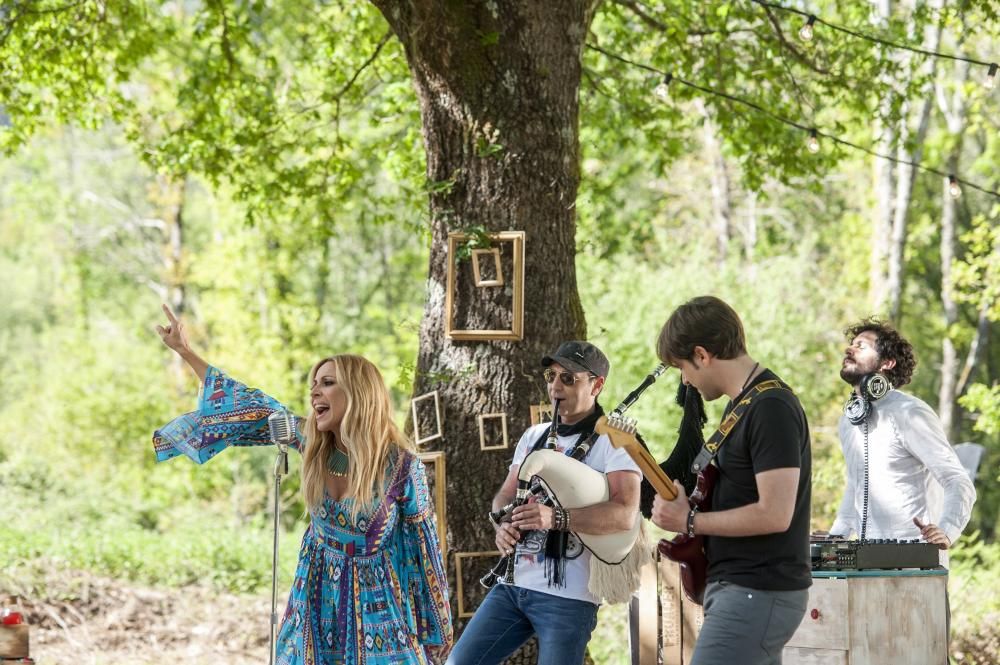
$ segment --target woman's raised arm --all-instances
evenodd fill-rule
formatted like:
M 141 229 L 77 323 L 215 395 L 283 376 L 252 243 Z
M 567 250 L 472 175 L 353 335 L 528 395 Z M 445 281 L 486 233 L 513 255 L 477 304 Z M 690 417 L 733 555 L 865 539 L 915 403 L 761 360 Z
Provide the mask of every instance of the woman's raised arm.
M 156 330 L 164 344 L 178 354 L 192 369 L 203 384 L 209 364 L 192 350 L 189 344 L 182 324 L 166 304 L 162 304 L 161 306 L 168 320 L 168 326 L 157 325 Z

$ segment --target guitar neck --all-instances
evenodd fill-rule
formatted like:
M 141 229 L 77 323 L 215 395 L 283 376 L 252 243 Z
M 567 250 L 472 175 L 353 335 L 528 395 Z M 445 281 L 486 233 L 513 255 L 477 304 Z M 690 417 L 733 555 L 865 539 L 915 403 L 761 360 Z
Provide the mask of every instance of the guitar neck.
M 648 451 L 637 441 L 634 445 L 626 446 L 625 450 L 641 469 L 643 475 L 661 498 L 668 500 L 674 500 L 678 495 L 672 481 L 664 472 Z
M 671 480 L 664 472 L 645 447 L 639 442 L 634 433 L 617 428 L 607 421 L 606 417 L 602 416 L 595 425 L 595 432 L 608 436 L 614 447 L 624 449 L 627 453 L 639 467 L 643 475 L 661 498 L 671 501 L 677 497 L 677 492 Z

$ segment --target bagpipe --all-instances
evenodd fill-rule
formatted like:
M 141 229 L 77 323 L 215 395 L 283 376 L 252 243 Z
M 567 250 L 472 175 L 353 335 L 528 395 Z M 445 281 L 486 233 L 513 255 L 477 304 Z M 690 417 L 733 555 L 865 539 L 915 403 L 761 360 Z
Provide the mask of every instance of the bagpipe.
M 508 519 L 514 509 L 533 498 L 564 509 L 582 508 L 608 501 L 610 493 L 606 476 L 581 461 L 604 432 L 596 430 L 569 455 L 553 450 L 558 410 L 556 406 L 546 447 L 528 453 L 519 468 L 517 492 L 513 501 L 488 516 L 495 526 Z M 592 594 L 610 603 L 625 602 L 638 586 L 640 568 L 651 558 L 651 547 L 646 538 L 642 515 L 637 512 L 632 526 L 627 530 L 609 534 L 591 534 L 572 532 L 592 554 L 589 587 Z M 479 582 L 490 589 L 501 578 L 507 583 L 513 583 L 516 552 L 503 557 Z M 661 363 L 611 413 L 611 417 L 618 419 L 667 368 Z M 606 420 L 603 416 L 598 423 Z

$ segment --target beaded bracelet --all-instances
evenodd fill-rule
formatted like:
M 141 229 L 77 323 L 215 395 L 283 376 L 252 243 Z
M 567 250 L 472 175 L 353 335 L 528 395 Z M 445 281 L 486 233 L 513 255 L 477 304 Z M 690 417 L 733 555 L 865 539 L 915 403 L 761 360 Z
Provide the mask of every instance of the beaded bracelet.
M 568 509 L 558 508 L 554 508 L 553 517 L 553 530 L 562 531 L 568 531 L 570 523 L 570 515 Z

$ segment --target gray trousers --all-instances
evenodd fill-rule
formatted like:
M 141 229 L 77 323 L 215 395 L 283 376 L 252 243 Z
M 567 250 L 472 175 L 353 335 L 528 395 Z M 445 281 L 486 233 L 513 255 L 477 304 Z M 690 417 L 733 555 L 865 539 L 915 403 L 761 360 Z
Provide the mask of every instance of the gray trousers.
M 704 607 L 704 622 L 699 634 L 690 665 L 780 665 L 782 650 L 799 625 L 806 611 L 809 590 L 781 591 L 763 591 L 722 581 L 710 583 L 706 589 Z

